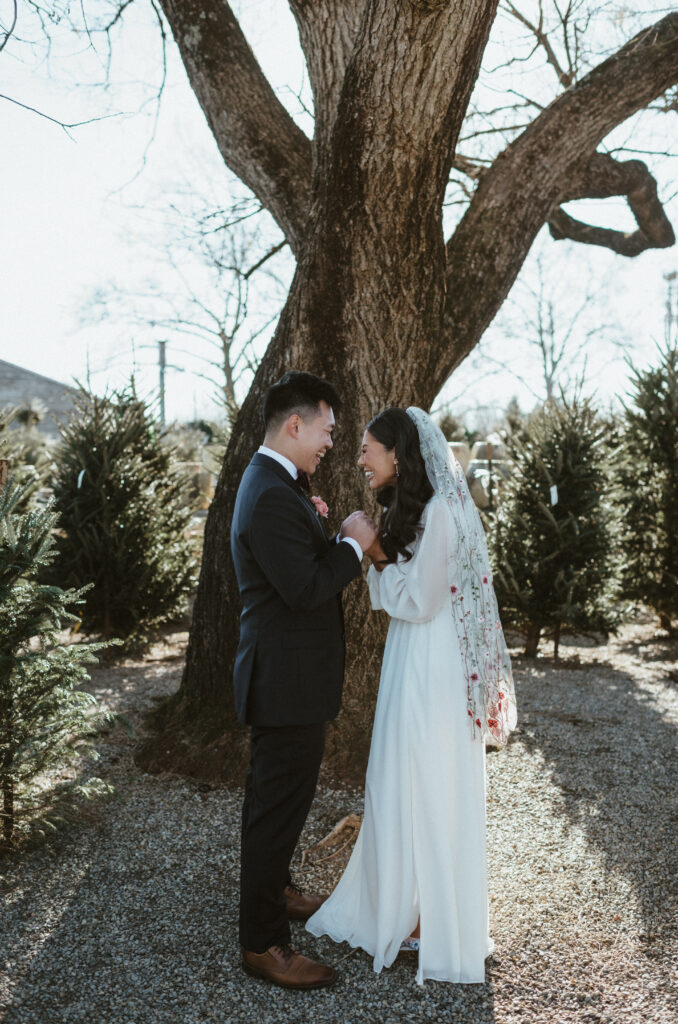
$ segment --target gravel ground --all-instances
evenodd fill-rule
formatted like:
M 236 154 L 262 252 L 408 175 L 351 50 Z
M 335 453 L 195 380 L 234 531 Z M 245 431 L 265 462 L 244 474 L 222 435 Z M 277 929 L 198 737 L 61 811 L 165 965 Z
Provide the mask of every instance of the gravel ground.
M 488 754 L 488 832 L 492 931 L 496 944 L 484 985 L 415 984 L 413 963 L 404 958 L 378 976 L 365 953 L 308 936 L 301 925 L 293 925 L 296 947 L 337 965 L 342 977 L 333 989 L 308 993 L 286 992 L 249 978 L 238 968 L 237 895 L 239 791 L 212 788 L 175 777 L 142 775 L 131 760 L 132 742 L 120 729 L 102 739 L 99 772 L 116 784 L 116 795 L 99 803 L 87 820 L 41 846 L 0 859 L 0 882 L 4 899 L 0 936 L 0 1019 L 11 1024 L 246 1024 L 407 1024 L 411 1022 L 560 1024 L 565 1022 L 674 1024 L 678 1019 L 676 916 L 676 727 L 678 723 L 678 643 L 652 640 L 651 626 L 641 624 L 627 629 L 607 646 L 565 646 L 559 668 L 546 656 L 531 663 L 515 659 L 521 726 L 504 752 Z M 104 703 L 137 721 L 144 706 L 177 687 L 181 636 L 155 647 L 150 659 L 96 672 L 91 687 Z M 360 791 L 321 784 L 300 847 L 310 847 L 346 815 L 362 811 Z M 334 885 L 349 850 L 320 862 L 321 850 L 296 878 L 305 888 L 322 890 Z

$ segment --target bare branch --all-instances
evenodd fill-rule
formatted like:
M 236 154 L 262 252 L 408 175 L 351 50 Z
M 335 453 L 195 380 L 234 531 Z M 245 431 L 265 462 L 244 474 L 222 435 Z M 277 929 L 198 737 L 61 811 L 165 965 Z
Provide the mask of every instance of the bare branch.
M 9 39 L 12 35 L 16 27 L 18 16 L 18 9 L 17 0 L 13 0 L 13 15 L 11 25 L 4 33 L 4 37 L 0 43 L 0 52 L 4 49 Z
M 649 248 L 669 247 L 675 243 L 675 237 L 671 225 L 667 222 L 670 233 L 664 242 L 654 242 L 647 237 L 642 230 L 629 233 L 614 229 L 608 229 L 587 224 L 572 217 L 561 208 L 549 219 L 549 230 L 554 240 L 566 239 L 582 243 L 604 247 L 626 257 L 635 257 Z
M 572 198 L 605 198 L 613 196 L 625 196 L 638 226 L 637 231 L 629 232 L 592 226 L 576 219 L 559 207 L 548 220 L 550 233 L 555 240 L 567 239 L 608 248 L 621 255 L 633 258 L 649 248 L 665 248 L 675 244 L 675 234 L 657 194 L 657 183 L 644 162 L 639 160 L 617 161 L 609 155 L 596 153 L 572 184 Z
M 447 279 L 445 331 L 450 339 L 449 361 L 442 360 L 435 374 L 441 385 L 474 345 L 494 317 L 511 288 L 536 235 L 563 202 L 592 193 L 585 171 L 593 160 L 605 159 L 604 153 L 594 156 L 597 145 L 617 126 L 678 83 L 678 13 L 671 13 L 641 32 L 559 96 L 495 160 L 480 179 L 471 203 L 447 245 Z M 667 223 L 657 210 L 646 167 L 642 181 L 633 186 L 617 164 L 617 176 L 625 179 L 625 187 L 605 194 L 626 194 L 647 238 L 655 245 L 670 244 Z M 476 295 L 482 293 L 485 301 L 479 306 Z
M 266 263 L 271 258 L 280 251 L 287 245 L 287 241 L 285 239 L 268 251 L 265 255 L 246 271 L 242 272 L 242 277 L 246 280 Z
M 281 104 L 263 73 L 228 3 L 224 0 L 160 0 L 178 46 L 193 88 L 227 165 L 257 196 L 277 221 L 294 252 L 299 252 L 307 218 L 311 176 L 311 143 Z
M 119 5 L 112 19 L 102 27 L 102 31 L 108 34 L 112 29 L 122 18 L 125 11 L 135 0 L 124 0 Z
M 167 34 L 162 14 L 155 1 L 150 0 L 151 7 L 156 17 L 160 31 L 162 62 L 162 71 L 161 80 L 152 101 L 156 104 L 153 116 L 153 126 L 144 148 L 138 169 L 124 184 L 113 190 L 112 195 L 118 194 L 138 179 L 146 167 L 150 148 L 155 139 L 159 120 L 161 103 L 167 79 Z M 118 13 L 118 17 L 122 15 L 123 9 L 134 0 L 128 0 L 128 3 L 122 5 Z M 109 43 L 109 59 L 112 51 Z M 147 100 L 140 109 L 144 108 L 149 101 Z M 107 38 L 110 30 L 106 29 Z
M 572 84 L 573 78 L 571 71 L 566 72 L 561 66 L 546 33 L 543 28 L 543 13 L 540 6 L 540 14 L 539 23 L 535 25 L 524 15 L 510 1 L 506 3 L 506 10 L 534 34 L 540 46 L 544 49 L 548 63 L 553 67 L 560 83 L 566 89 Z
M 22 108 L 62 128 L 69 137 L 75 142 L 74 138 L 70 130 L 100 121 L 123 116 L 128 116 L 128 112 L 121 111 L 99 116 L 76 122 L 68 123 L 62 121 L 14 98 L 0 93 L 0 100 L 4 100 Z

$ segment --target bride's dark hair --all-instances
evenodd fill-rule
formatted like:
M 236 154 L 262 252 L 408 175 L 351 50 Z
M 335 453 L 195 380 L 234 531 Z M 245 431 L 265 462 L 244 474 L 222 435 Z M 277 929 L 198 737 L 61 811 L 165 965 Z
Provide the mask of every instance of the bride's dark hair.
M 395 562 L 399 553 L 407 560 L 412 557 L 407 547 L 416 538 L 418 525 L 424 508 L 434 492 L 427 476 L 424 461 L 421 453 L 417 428 L 404 409 L 391 406 L 369 421 L 366 430 L 389 451 L 394 451 L 398 464 L 398 475 L 395 486 L 382 487 L 377 493 L 377 499 L 384 508 L 380 522 L 380 542 L 390 562 Z

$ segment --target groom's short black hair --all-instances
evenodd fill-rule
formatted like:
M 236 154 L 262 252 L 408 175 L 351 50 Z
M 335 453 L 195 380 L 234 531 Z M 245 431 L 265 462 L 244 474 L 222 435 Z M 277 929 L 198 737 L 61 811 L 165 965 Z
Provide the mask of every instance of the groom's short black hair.
M 342 406 L 337 391 L 330 382 L 311 373 L 300 371 L 287 371 L 279 381 L 269 387 L 265 394 L 263 406 L 263 415 L 265 430 L 277 430 L 290 415 L 296 413 L 304 419 L 312 418 L 319 415 L 319 401 L 325 401 L 337 414 Z

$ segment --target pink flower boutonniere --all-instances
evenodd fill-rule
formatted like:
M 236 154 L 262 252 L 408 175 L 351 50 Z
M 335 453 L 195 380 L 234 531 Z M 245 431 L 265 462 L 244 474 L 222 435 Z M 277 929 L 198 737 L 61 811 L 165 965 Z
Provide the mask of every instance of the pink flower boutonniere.
M 328 506 L 322 498 L 318 496 L 311 496 L 311 499 L 310 499 L 315 507 L 317 513 L 322 517 L 327 518 L 328 514 Z

